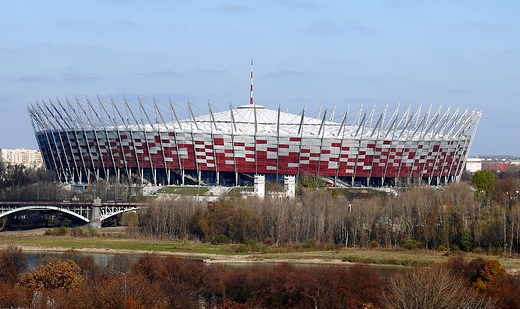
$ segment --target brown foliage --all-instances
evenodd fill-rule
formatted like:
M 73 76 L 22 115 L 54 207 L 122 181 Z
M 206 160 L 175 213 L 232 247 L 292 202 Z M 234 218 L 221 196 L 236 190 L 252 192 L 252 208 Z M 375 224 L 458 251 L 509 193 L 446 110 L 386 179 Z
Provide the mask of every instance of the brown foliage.
M 81 275 L 88 279 L 92 281 L 99 275 L 101 271 L 101 267 L 96 264 L 91 256 L 81 254 L 81 253 L 73 249 L 69 249 L 62 254 L 60 258 L 62 260 L 70 260 L 76 263 L 80 270 Z
M 477 291 L 467 287 L 465 283 L 444 267 L 435 267 L 433 268 L 415 268 L 405 271 L 405 273 L 396 276 L 390 280 L 388 289 L 383 295 L 382 307 L 390 309 L 405 308 L 430 308 L 434 309 L 451 308 L 496 308 L 496 301 L 478 294 Z
M 473 284 L 475 287 L 481 291 L 493 291 L 499 288 L 502 284 L 505 279 L 506 272 L 501 266 L 499 262 L 495 260 L 488 260 L 482 264 L 481 268 L 478 274 L 477 278 Z
M 187 199 L 189 200 L 161 201 L 150 201 L 148 207 L 139 212 L 139 221 L 141 233 L 147 236 L 160 237 L 166 236 L 181 239 L 188 238 L 190 229 L 190 219 L 193 215 L 196 208 L 200 206 L 197 202 Z
M 510 309 L 520 309 L 520 276 L 517 274 L 513 275 L 507 276 L 503 282 L 501 287 L 497 290 L 495 294 L 500 300 L 499 304 L 500 304 L 499 308 Z
M 117 253 L 113 256 L 112 257 L 104 268 L 103 273 L 107 275 L 118 276 L 122 274 L 127 274 L 131 268 L 132 264 L 130 260 L 126 255 Z
M 463 279 L 466 282 L 467 286 L 472 286 L 481 292 L 485 292 L 489 294 L 494 294 L 507 279 L 506 271 L 501 266 L 497 260 L 486 260 L 482 258 L 477 258 L 470 261 L 466 262 L 463 257 L 459 255 L 448 260 L 444 265 L 445 268 L 459 278 Z
M 18 278 L 19 274 L 26 270 L 28 266 L 28 262 L 26 256 L 22 252 L 21 248 L 20 248 L 15 245 L 11 245 L 0 251 L 0 279 L 6 283 L 12 284 L 16 283 Z
M 31 307 L 32 291 L 25 288 L 19 285 L 9 284 L 4 283 L 0 281 L 0 308 L 7 308 L 14 307 L 12 308 L 24 307 L 28 308 Z
M 11 260 L 12 260 L 16 267 L 16 272 L 21 273 L 28 269 L 28 262 L 26 257 L 21 248 L 15 245 L 9 245 L 3 250 L 2 250 L 0 254 L 3 255 L 9 256 Z
M 163 277 L 167 275 L 167 271 L 158 255 L 153 253 L 147 253 L 142 256 L 132 265 L 131 270 L 131 274 L 140 275 L 150 283 L 154 283 L 158 281 L 163 279 Z
M 516 296 L 520 290 L 520 278 L 504 274 L 499 262 L 479 259 L 467 262 L 461 257 L 453 258 L 442 267 L 410 269 L 401 274 L 379 274 L 366 265 L 357 264 L 351 267 L 322 267 L 300 268 L 284 262 L 272 268 L 240 270 L 218 266 L 209 266 L 197 261 L 170 256 L 162 258 L 154 254 L 145 254 L 132 265 L 128 273 L 128 258 L 119 256 L 114 257 L 112 265 L 105 267 L 104 271 L 85 272 L 72 260 L 50 260 L 30 272 L 20 275 L 20 285 L 0 283 L 0 306 L 18 306 L 44 308 L 201 308 L 316 308 L 496 308 L 496 302 L 489 297 L 498 297 L 502 303 L 501 308 L 520 308 L 520 297 Z M 64 256 L 82 261 L 81 255 L 75 251 L 69 251 Z M 478 292 L 477 285 L 487 296 Z M 480 284 L 484 284 L 485 288 L 480 288 Z M 91 281 L 85 278 L 92 276 Z
M 8 284 L 12 284 L 16 283 L 19 274 L 18 274 L 15 263 L 12 260 L 9 256 L 9 255 L 1 253 L 0 256 L 0 278 L 3 282 Z
M 225 301 L 247 305 L 252 308 L 312 308 L 316 307 L 321 308 L 360 308 L 365 304 L 379 304 L 379 297 L 383 284 L 381 277 L 368 267 L 363 265 L 356 265 L 351 268 L 337 267 L 296 268 L 292 265 L 283 263 L 271 269 L 254 269 L 246 271 L 237 271 L 227 272 L 224 280 L 225 284 Z
M 516 195 L 512 196 L 516 185 L 512 180 L 498 181 L 494 189 L 495 198 L 480 199 L 473 191 L 469 183 L 453 183 L 440 188 L 423 187 L 407 188 L 397 195 L 372 194 L 368 193 L 362 198 L 353 198 L 343 194 L 333 194 L 328 190 L 306 190 L 300 198 L 292 200 L 226 199 L 206 205 L 187 200 L 151 202 L 149 207 L 139 213 L 139 230 L 144 236 L 184 238 L 194 237 L 203 241 L 230 242 L 240 243 L 259 242 L 268 245 L 303 244 L 307 246 L 344 245 L 348 247 L 401 247 L 408 241 L 414 241 L 415 247 L 430 249 L 444 248 L 468 251 L 478 248 L 482 250 L 507 251 L 511 254 L 520 250 L 520 206 Z
M 20 276 L 20 283 L 24 286 L 34 290 L 40 290 L 57 289 L 72 290 L 77 289 L 83 285 L 85 280 L 81 274 L 81 269 L 74 261 L 70 260 L 65 261 L 55 260 L 51 260 L 45 264 L 36 267 L 32 273 L 25 273 Z

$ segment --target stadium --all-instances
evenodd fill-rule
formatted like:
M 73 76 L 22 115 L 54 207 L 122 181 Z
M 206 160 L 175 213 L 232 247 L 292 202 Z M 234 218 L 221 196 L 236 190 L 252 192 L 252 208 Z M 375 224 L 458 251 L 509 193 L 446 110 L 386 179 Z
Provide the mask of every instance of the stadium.
M 61 182 L 84 183 L 99 179 L 158 185 L 244 185 L 251 184 L 255 174 L 265 175 L 267 180 L 280 180 L 285 175 L 318 175 L 333 185 L 350 186 L 398 186 L 416 184 L 436 185 L 459 180 L 481 116 L 482 112 L 447 108 L 400 108 L 390 111 L 386 107 L 376 112 L 375 108 L 350 112 L 348 108 L 336 118 L 335 111 L 308 116 L 304 107 L 299 114 L 283 112 L 280 107 L 272 109 L 253 103 L 252 93 L 249 104 L 216 112 L 209 103 L 207 113 L 198 116 L 194 114 L 192 105 L 188 102 L 184 117 L 178 117 L 179 106 L 170 102 L 161 104 L 153 99 L 151 103 L 111 99 L 59 100 L 36 103 L 27 108 L 46 167 L 55 172 Z

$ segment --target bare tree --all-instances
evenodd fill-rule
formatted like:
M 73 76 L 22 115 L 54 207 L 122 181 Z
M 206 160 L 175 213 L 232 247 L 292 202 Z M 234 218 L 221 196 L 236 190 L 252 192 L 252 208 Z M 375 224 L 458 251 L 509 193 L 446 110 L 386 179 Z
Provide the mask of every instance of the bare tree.
M 4 216 L 5 217 L 0 218 L 0 231 L 2 231 L 7 227 L 9 222 L 8 218 Z
M 495 300 L 480 294 L 475 290 L 466 286 L 463 280 L 457 277 L 450 271 L 442 267 L 437 267 L 433 268 L 413 268 L 391 279 L 387 291 L 383 293 L 383 308 L 390 309 L 410 308 L 425 309 L 429 308 L 436 309 L 450 308 L 473 309 L 487 309 L 496 308 L 497 304 Z

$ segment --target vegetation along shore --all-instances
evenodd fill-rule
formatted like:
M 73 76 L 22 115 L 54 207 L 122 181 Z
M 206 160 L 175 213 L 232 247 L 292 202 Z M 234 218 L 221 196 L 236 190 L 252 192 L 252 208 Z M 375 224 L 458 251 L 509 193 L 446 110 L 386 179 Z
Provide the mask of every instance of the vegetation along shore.
M 38 301 L 39 294 L 69 306 L 68 299 L 86 299 L 83 308 L 107 308 L 105 301 L 110 298 L 122 308 L 197 308 L 201 306 L 220 308 L 297 308 L 308 307 L 401 308 L 398 301 L 406 301 L 415 290 L 418 298 L 429 297 L 428 287 L 442 288 L 449 303 L 445 308 L 520 308 L 520 258 L 520 210 L 518 173 L 514 171 L 499 174 L 483 171 L 464 181 L 440 187 L 408 187 L 389 191 L 368 189 L 345 190 L 327 187 L 317 179 L 310 176 L 299 181 L 296 199 L 270 199 L 244 198 L 233 192 L 212 203 L 205 203 L 191 198 L 145 199 L 147 206 L 136 212 L 127 212 L 117 219 L 117 226 L 97 229 L 85 227 L 60 227 L 22 231 L 4 231 L 0 233 L 0 271 L 0 306 L 29 306 Z M 60 258 L 43 262 L 32 270 L 17 266 L 24 253 L 31 250 L 63 252 Z M 105 267 L 95 266 L 85 253 L 98 252 L 111 254 L 114 261 Z M 91 296 L 101 293 L 101 286 L 114 285 L 114 290 L 102 300 Z M 72 284 L 59 287 L 52 285 L 58 273 L 68 273 L 71 277 L 57 280 Z M 243 270 L 226 267 L 234 264 L 252 264 Z M 140 256 L 136 262 L 125 261 L 128 253 Z M 108 187 L 96 190 L 114 196 Z M 172 299 L 171 295 L 186 294 L 187 298 Z M 443 307 L 437 300 L 430 299 L 435 308 Z M 272 264 L 266 268 L 256 266 L 267 263 Z M 300 268 L 295 264 L 307 264 Z

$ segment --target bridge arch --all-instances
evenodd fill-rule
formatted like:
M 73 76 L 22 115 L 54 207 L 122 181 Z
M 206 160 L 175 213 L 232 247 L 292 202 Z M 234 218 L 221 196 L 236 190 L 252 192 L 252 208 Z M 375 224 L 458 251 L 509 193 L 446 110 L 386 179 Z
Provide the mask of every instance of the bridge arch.
M 88 217 L 89 213 L 89 209 L 82 209 L 78 212 L 73 211 L 62 207 L 43 205 L 28 205 L 24 206 L 13 207 L 7 210 L 4 209 L 0 214 L 0 218 L 8 216 L 15 213 L 27 210 L 53 210 L 65 213 L 75 217 L 87 223 L 91 221 Z
M 49 202 L 38 202 L 33 204 L 33 202 L 0 202 L 0 218 L 8 216 L 15 213 L 30 210 L 50 210 L 60 212 L 69 215 L 73 218 L 85 223 L 95 223 L 95 225 L 111 217 L 127 211 L 135 211 L 144 205 L 133 203 L 104 203 L 94 204 L 82 202 L 61 202 L 57 203 Z
M 113 206 L 104 206 L 100 207 L 100 221 L 104 221 L 106 219 L 119 214 L 130 211 L 134 211 L 138 210 L 138 207 L 120 206 L 115 205 Z

